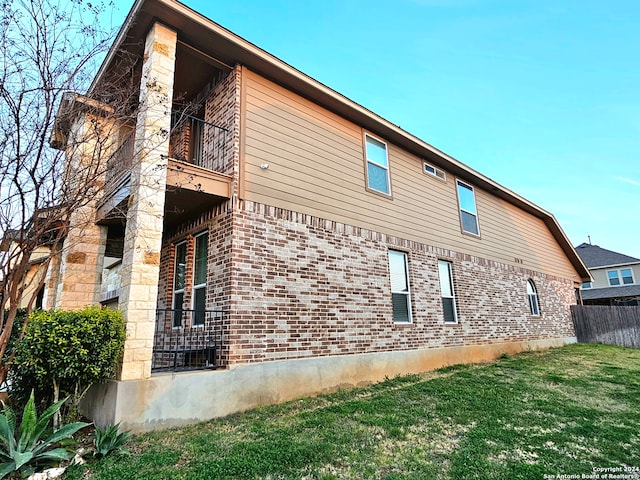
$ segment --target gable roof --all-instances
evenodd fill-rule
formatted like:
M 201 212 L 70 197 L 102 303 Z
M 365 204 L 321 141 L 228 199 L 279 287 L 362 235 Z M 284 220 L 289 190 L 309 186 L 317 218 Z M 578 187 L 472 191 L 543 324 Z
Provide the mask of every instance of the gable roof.
M 578 255 L 556 219 L 551 213 L 438 149 L 300 71 L 241 37 L 228 30 L 176 0 L 136 0 L 131 9 L 92 84 L 89 93 L 99 84 L 102 77 L 107 76 L 120 48 L 132 50 L 141 55 L 146 35 L 153 22 L 160 22 L 177 30 L 179 39 L 209 56 L 220 65 L 231 66 L 240 64 L 358 125 L 415 155 L 429 161 L 455 175 L 535 216 L 543 221 L 577 272 L 576 282 L 591 280 L 590 273 Z
M 586 243 L 582 243 L 576 247 L 576 251 L 584 263 L 589 268 L 595 268 L 619 265 L 623 265 L 633 263 L 640 263 L 640 259 L 602 248 L 597 245 L 593 245 Z

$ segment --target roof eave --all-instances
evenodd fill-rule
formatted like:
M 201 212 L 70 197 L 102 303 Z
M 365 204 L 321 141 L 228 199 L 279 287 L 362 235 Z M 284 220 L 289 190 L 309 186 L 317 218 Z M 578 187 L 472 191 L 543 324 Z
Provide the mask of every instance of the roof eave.
M 101 78 L 105 75 L 108 70 L 109 65 L 112 63 L 118 51 L 123 44 L 128 34 L 131 27 L 135 22 L 135 18 L 139 14 L 141 7 L 145 0 L 136 0 L 132 6 L 117 34 L 94 78 L 90 86 L 89 86 L 87 95 L 91 97 L 91 93 L 99 82 Z

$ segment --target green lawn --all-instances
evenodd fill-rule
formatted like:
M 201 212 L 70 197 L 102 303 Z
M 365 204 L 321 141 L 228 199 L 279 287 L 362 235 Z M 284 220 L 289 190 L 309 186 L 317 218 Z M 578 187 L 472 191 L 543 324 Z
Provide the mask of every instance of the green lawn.
M 428 374 L 399 377 L 366 387 L 264 408 L 189 427 L 138 436 L 127 445 L 132 455 L 108 457 L 87 467 L 72 467 L 66 478 L 119 479 L 363 479 L 544 479 L 556 475 L 591 475 L 596 467 L 640 467 L 640 350 L 590 345 L 573 345 L 542 352 L 530 352 L 503 358 L 491 364 L 448 367 Z

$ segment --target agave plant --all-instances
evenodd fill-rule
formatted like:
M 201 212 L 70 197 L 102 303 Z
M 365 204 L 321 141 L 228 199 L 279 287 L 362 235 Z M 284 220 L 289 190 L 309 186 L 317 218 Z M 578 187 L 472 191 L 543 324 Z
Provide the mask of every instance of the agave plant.
M 130 438 L 131 434 L 127 431 L 119 432 L 120 423 L 102 428 L 100 427 L 96 427 L 95 432 L 95 445 L 96 449 L 95 454 L 96 456 L 103 457 L 114 451 L 124 452 L 121 448 L 124 442 Z
M 36 410 L 33 391 L 24 409 L 22 419 L 18 429 L 16 429 L 16 416 L 12 409 L 5 404 L 4 413 L 0 413 L 0 480 L 15 471 L 22 473 L 29 469 L 62 461 L 68 460 L 71 456 L 67 450 L 57 445 L 61 441 L 69 439 L 79 430 L 89 425 L 84 422 L 75 422 L 65 425 L 56 431 L 52 431 L 49 427 L 51 419 L 60 408 L 66 399 L 60 401 L 52 405 L 38 418 Z

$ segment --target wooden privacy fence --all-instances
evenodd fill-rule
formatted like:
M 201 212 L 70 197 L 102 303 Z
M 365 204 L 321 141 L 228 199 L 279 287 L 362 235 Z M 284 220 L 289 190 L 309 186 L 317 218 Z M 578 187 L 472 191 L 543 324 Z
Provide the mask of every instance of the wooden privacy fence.
M 636 348 L 640 348 L 640 306 L 594 306 L 574 305 L 570 308 L 578 342 L 585 343 L 598 343 Z

